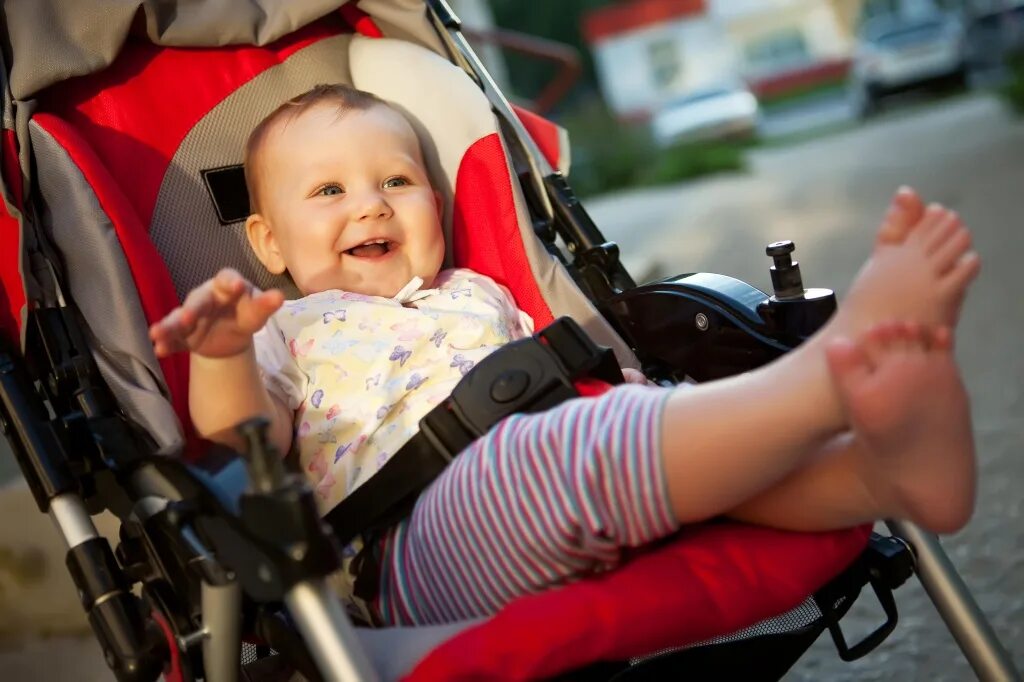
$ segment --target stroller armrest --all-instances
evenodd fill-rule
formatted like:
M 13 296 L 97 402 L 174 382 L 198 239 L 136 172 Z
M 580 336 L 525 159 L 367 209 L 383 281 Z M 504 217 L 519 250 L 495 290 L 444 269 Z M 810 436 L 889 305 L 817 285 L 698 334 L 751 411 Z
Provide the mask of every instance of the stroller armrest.
M 836 309 L 835 295 L 828 289 L 807 289 L 794 296 L 772 296 L 738 279 L 711 273 L 691 273 L 632 288 L 606 300 L 602 306 L 603 313 L 635 351 L 649 377 L 658 380 L 682 381 L 686 379 L 705 381 L 744 372 L 767 363 L 798 345 L 820 327 Z

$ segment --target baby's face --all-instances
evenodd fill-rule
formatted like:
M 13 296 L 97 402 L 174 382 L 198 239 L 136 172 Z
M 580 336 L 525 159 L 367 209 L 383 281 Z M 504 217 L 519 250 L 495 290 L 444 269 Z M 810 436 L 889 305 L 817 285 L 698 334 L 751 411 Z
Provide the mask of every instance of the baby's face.
M 268 134 L 258 161 L 258 171 L 262 216 L 268 223 L 284 265 L 303 295 L 336 289 L 391 298 L 416 275 L 429 286 L 440 269 L 444 255 L 439 198 L 431 186 L 414 130 L 400 114 L 384 106 L 339 113 L 332 103 L 316 105 L 293 119 L 282 121 Z

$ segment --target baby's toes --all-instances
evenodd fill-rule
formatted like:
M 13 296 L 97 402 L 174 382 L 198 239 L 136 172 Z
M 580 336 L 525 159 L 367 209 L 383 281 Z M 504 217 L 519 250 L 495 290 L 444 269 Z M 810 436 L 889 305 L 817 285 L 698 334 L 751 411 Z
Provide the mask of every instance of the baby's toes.
M 910 320 L 900 322 L 900 330 L 901 348 L 908 352 L 922 352 L 927 350 L 930 345 L 930 334 L 926 328 L 919 323 Z
M 939 204 L 934 203 L 928 205 L 924 212 L 923 216 L 916 226 L 911 230 L 908 236 L 907 241 L 915 244 L 927 251 L 927 246 L 932 240 L 936 232 L 943 224 L 951 212 L 946 208 Z
M 826 360 L 832 376 L 844 400 L 848 400 L 860 390 L 870 379 L 874 371 L 874 366 L 867 354 L 863 343 L 856 343 L 844 338 L 834 340 L 826 346 Z
M 876 367 L 884 362 L 891 347 L 897 340 L 899 333 L 899 323 L 894 321 L 888 321 L 877 324 L 864 333 L 859 340 L 860 346 L 868 362 L 872 367 Z
M 934 265 L 939 275 L 944 275 L 954 268 L 963 256 L 970 250 L 972 239 L 970 231 L 961 225 L 952 231 L 943 243 L 938 246 L 931 256 Z
M 936 223 L 933 230 L 931 230 L 924 242 L 925 251 L 930 254 L 934 253 L 947 243 L 949 239 L 959 230 L 964 228 L 958 212 L 949 210 Z
M 924 207 L 918 194 L 913 190 L 907 187 L 903 187 L 898 190 L 891 203 L 877 234 L 877 244 L 898 244 L 903 242 L 913 227 L 918 224 L 924 213 Z

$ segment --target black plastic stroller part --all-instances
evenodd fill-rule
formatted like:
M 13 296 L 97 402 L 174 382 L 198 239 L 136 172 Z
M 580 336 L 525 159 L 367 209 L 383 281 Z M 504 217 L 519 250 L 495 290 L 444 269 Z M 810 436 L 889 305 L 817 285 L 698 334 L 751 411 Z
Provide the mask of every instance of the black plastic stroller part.
M 804 290 L 798 262 L 792 260 L 791 255 L 795 249 L 794 243 L 790 239 L 769 244 L 766 248 L 766 255 L 773 258 L 774 264 L 770 269 L 771 277 L 775 298 L 779 300 L 785 300 L 802 297 Z
M 603 312 L 637 353 L 647 375 L 654 379 L 676 381 L 690 380 L 705 381 L 731 375 L 765 364 L 798 345 L 824 324 L 837 307 L 834 292 L 826 289 L 804 289 L 795 263 L 786 264 L 793 249 L 792 241 L 769 246 L 777 261 L 772 270 L 773 279 L 782 289 L 771 296 L 744 282 L 727 276 L 708 273 L 687 274 L 635 287 L 612 297 L 604 303 Z
M 117 563 L 105 538 L 94 538 L 69 549 L 67 556 L 67 567 L 78 590 L 83 608 L 104 652 L 106 662 L 120 682 L 141 682 L 154 679 L 162 671 L 167 654 L 166 642 L 162 632 L 148 616 L 144 603 L 130 592 L 130 585 Z
M 38 399 L 24 366 L 8 353 L 1 353 L 0 358 L 0 426 L 11 444 L 12 450 L 37 505 L 41 512 L 46 513 L 53 498 L 65 493 L 79 493 L 79 484 L 47 415 L 45 407 Z
M 603 301 L 618 293 L 635 287 L 636 283 L 620 263 L 618 244 L 606 241 L 598 228 L 580 203 L 564 176 L 556 171 L 542 178 L 553 208 L 553 228 L 563 238 L 570 253 L 574 254 L 573 269 L 577 274 L 577 281 L 589 293 L 592 300 Z
M 78 591 L 81 603 L 110 668 L 121 682 L 131 682 L 154 679 L 162 669 L 166 654 L 164 638 L 154 622 L 148 619 L 144 602 L 130 592 L 131 584 L 115 558 L 106 539 L 96 536 L 87 525 L 81 528 L 74 539 L 67 537 L 69 547 L 66 557 L 66 565 Z M 24 367 L 10 353 L 0 353 L 0 420 L 4 433 L 15 436 L 8 439 L 19 465 L 40 510 L 49 514 L 56 503 L 84 516 L 86 512 L 81 500 L 85 468 L 73 466 L 71 459 Z M 67 388 L 80 373 L 73 372 L 61 379 L 50 373 L 49 388 L 59 391 Z M 72 396 L 86 397 L 82 390 L 74 390 Z M 85 417 L 72 415 L 64 422 Z
M 831 636 L 841 659 L 845 661 L 857 660 L 877 648 L 894 630 L 898 622 L 898 614 L 893 591 L 907 580 L 914 572 L 915 559 L 908 545 L 896 538 L 872 533 L 868 547 L 847 570 L 816 593 L 814 598 L 823 615 L 823 621 Z M 884 612 L 885 621 L 855 644 L 848 643 L 842 631 L 839 621 L 849 610 L 860 587 L 866 583 L 870 584 Z
M 798 342 L 816 331 L 836 309 L 837 305 L 834 293 L 827 289 L 804 289 L 798 261 L 793 260 L 791 256 L 796 246 L 790 239 L 769 244 L 766 248 L 766 254 L 774 260 L 770 271 L 774 294 L 758 307 L 761 314 L 775 329 Z

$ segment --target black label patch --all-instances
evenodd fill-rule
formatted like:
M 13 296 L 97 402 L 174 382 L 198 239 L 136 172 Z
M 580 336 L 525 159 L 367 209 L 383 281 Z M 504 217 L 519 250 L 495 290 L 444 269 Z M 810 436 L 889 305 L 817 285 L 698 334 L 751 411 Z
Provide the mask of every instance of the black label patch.
M 212 201 L 221 224 L 225 225 L 245 220 L 250 214 L 249 197 L 245 181 L 243 165 L 236 165 L 200 171 Z

